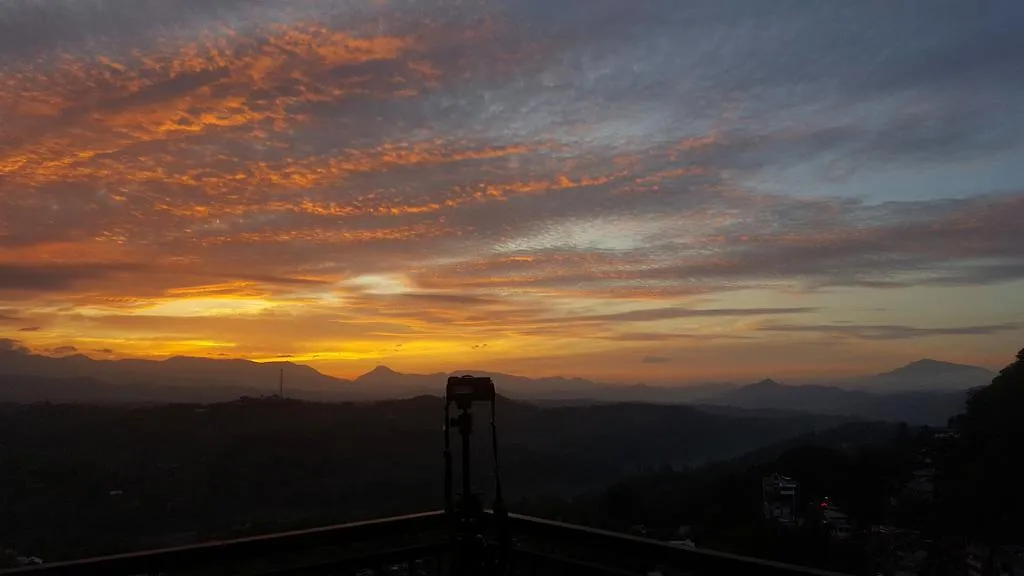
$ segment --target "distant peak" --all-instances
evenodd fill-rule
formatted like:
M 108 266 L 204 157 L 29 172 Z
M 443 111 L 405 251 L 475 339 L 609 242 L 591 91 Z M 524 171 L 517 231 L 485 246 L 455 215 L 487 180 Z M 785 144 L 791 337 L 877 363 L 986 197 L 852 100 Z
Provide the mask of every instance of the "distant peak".
M 929 366 L 950 365 L 954 365 L 951 363 L 937 360 L 929 358 L 924 358 L 912 362 L 907 365 L 908 367 L 913 366 Z
M 754 384 L 753 386 L 762 387 L 778 387 L 783 386 L 777 382 L 770 378 L 766 378 Z
M 977 371 L 988 371 L 980 367 L 937 360 L 929 358 L 924 358 L 909 363 L 899 368 L 880 374 L 883 376 L 913 376 L 930 375 L 954 372 Z
M 200 361 L 209 360 L 206 358 L 201 358 L 197 357 L 180 355 L 176 355 L 164 359 L 163 362 L 169 364 L 176 363 L 180 363 Z
M 386 366 L 382 365 L 378 365 L 372 370 L 358 377 L 357 380 L 374 380 L 387 379 L 398 376 L 400 374 Z

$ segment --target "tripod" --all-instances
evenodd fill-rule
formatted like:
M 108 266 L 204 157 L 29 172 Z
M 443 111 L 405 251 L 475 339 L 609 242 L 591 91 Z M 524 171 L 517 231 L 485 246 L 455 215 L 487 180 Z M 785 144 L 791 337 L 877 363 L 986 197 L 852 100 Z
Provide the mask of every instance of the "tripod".
M 488 378 L 465 377 L 450 377 L 446 391 L 444 414 L 445 510 L 449 524 L 451 548 L 450 575 L 455 576 L 502 575 L 507 565 L 507 552 L 508 542 L 506 526 L 507 512 L 504 503 L 501 485 L 497 445 L 495 397 L 493 382 Z M 471 457 L 471 439 L 473 431 L 472 404 L 476 401 L 491 402 L 491 429 L 495 482 L 494 516 L 497 530 L 496 539 L 499 545 L 495 551 L 485 536 L 484 510 L 480 495 L 472 492 Z M 456 502 L 453 492 L 453 467 L 451 449 L 451 427 L 457 428 L 461 443 L 461 492 Z M 450 408 L 454 403 L 460 412 L 455 418 L 450 417 Z

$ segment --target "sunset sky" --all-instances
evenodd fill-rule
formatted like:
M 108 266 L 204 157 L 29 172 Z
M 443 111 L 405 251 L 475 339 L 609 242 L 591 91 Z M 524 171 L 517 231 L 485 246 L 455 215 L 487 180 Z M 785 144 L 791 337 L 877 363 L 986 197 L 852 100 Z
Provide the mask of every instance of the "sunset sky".
M 599 0 L 18 0 L 0 3 L 0 346 L 56 356 L 78 352 L 97 358 L 193 356 L 293 360 L 345 378 L 382 364 L 411 372 L 480 368 L 529 375 L 563 375 L 627 381 L 690 381 L 871 373 L 925 357 L 999 367 L 1024 344 L 1024 4 L 1016 0 L 763 1 Z

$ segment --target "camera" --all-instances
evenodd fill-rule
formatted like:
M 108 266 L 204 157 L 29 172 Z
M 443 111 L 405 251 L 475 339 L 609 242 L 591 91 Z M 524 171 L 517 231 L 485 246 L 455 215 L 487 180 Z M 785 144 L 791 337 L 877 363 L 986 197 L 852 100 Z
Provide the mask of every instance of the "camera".
M 475 402 L 493 402 L 495 397 L 495 388 L 492 379 L 488 377 L 477 377 L 470 375 L 454 376 L 448 378 L 446 390 L 446 400 L 450 403 L 455 403 L 460 410 L 467 410 Z

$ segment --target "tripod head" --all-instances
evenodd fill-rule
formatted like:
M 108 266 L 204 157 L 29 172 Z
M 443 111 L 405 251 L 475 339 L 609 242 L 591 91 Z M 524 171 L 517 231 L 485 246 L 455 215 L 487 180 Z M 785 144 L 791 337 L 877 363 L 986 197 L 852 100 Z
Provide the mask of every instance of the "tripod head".
M 466 375 L 459 377 L 448 377 L 446 392 L 446 404 L 454 403 L 459 409 L 464 411 L 469 410 L 474 402 L 489 402 L 494 403 L 496 394 L 493 381 L 488 377 L 477 377 L 470 375 Z
M 507 534 L 505 528 L 507 515 L 501 486 L 495 413 L 495 403 L 496 395 L 493 381 L 488 377 L 466 376 L 448 378 L 446 389 L 444 412 L 445 509 L 448 517 L 453 548 L 453 574 L 477 574 L 500 573 L 505 565 L 507 546 Z M 470 447 L 473 428 L 472 405 L 478 402 L 489 402 L 491 410 L 492 451 L 494 464 L 495 486 L 494 513 L 498 529 L 499 555 L 492 558 L 487 547 L 487 540 L 482 533 L 483 523 L 483 507 L 480 497 L 472 492 L 471 479 L 471 454 Z M 461 457 L 462 489 L 457 506 L 453 492 L 453 468 L 450 445 L 451 429 L 453 425 L 458 431 L 462 445 Z M 450 409 L 453 403 L 460 413 L 454 418 L 450 417 Z

